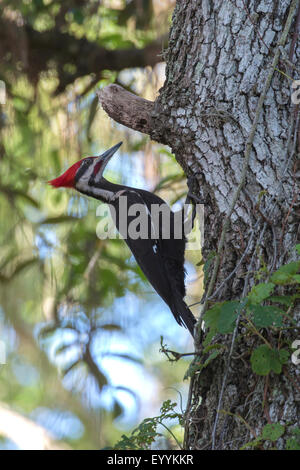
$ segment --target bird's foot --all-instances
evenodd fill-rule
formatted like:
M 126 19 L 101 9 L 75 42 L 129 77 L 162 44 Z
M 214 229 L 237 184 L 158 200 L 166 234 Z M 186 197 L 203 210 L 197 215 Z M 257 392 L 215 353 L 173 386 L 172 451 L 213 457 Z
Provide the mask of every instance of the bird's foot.
M 192 175 L 187 178 L 187 185 L 189 189 L 189 190 L 186 197 L 186 203 L 192 202 L 194 205 L 196 201 L 197 202 L 201 204 L 204 204 L 204 201 L 198 196 L 194 193 L 193 187 L 198 186 L 198 181 L 195 175 Z
M 201 204 L 204 204 L 204 202 L 201 198 L 197 196 L 193 193 L 190 190 L 187 194 L 186 201 L 187 202 L 191 200 L 195 201 Z

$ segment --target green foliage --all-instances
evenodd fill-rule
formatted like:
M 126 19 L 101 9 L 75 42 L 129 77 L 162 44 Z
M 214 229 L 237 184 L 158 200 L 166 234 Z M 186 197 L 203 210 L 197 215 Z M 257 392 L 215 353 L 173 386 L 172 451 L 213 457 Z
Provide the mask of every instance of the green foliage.
M 284 433 L 286 428 L 282 425 L 278 423 L 269 423 L 264 426 L 264 427 L 262 431 L 262 439 L 267 440 L 274 442 L 280 438 Z
M 263 449 L 264 443 L 270 443 L 273 445 L 279 438 L 283 436 L 286 430 L 284 426 L 279 423 L 267 423 L 262 429 L 261 434 L 251 441 L 247 443 L 243 446 L 241 450 L 249 448 L 258 448 Z
M 223 351 L 224 346 L 220 344 L 216 343 L 208 346 L 204 348 L 202 355 L 202 357 L 205 357 L 204 361 L 200 360 L 193 361 L 189 366 L 184 376 L 184 380 L 185 380 L 191 377 L 197 372 L 201 371 L 202 369 L 207 367 L 214 359 L 220 355 Z
M 282 365 L 286 363 L 289 358 L 289 354 L 287 350 L 278 350 L 270 348 L 268 345 L 264 344 L 256 348 L 253 352 L 251 356 L 251 365 L 254 372 L 258 375 L 267 375 L 272 371 L 278 374 L 280 374 L 282 370 Z
M 271 283 L 262 283 L 255 286 L 253 286 L 249 294 L 248 295 L 249 302 L 252 304 L 258 304 L 268 298 L 273 291 L 275 286 L 275 284 Z
M 241 306 L 240 302 L 234 301 L 228 301 L 230 302 L 225 302 L 221 307 L 220 312 L 220 316 L 218 320 L 218 324 L 217 328 L 220 333 L 228 333 L 232 332 L 234 328 L 235 322 L 241 310 Z
M 283 318 L 284 311 L 275 306 L 271 306 L 253 305 L 250 304 L 248 308 L 248 313 L 251 314 L 252 320 L 256 327 L 261 328 L 266 328 L 271 326 L 278 327 L 283 325 Z
M 295 301 L 299 298 L 299 289 L 296 284 L 300 284 L 300 277 L 298 273 L 300 269 L 300 260 L 296 260 L 281 267 L 269 277 L 272 282 L 261 282 L 253 286 L 250 292 L 244 299 L 238 300 L 215 303 L 211 308 L 206 311 L 203 318 L 208 331 L 204 344 L 205 348 L 210 345 L 214 337 L 218 334 L 223 334 L 232 333 L 235 327 L 237 318 L 240 317 L 249 334 L 253 334 L 266 342 L 253 350 L 250 359 L 252 370 L 258 375 L 264 376 L 272 372 L 279 374 L 282 372 L 282 366 L 288 362 L 290 354 L 287 349 L 277 348 L 270 345 L 259 330 L 271 328 L 274 329 L 283 329 L 294 323 L 290 313 Z M 294 292 L 292 295 L 276 295 L 277 287 L 283 285 L 293 288 Z M 186 375 L 189 376 L 205 366 L 199 360 L 191 365 Z M 297 245 L 296 249 L 299 254 L 300 245 Z M 215 354 L 210 360 L 219 355 Z M 280 308 L 275 304 L 280 304 Z
M 283 266 L 278 269 L 271 277 L 271 281 L 275 284 L 280 285 L 284 285 L 299 284 L 300 282 L 300 275 L 296 273 L 298 273 L 300 269 L 300 260 L 296 261 L 294 261 Z
M 130 436 L 122 435 L 121 439 L 113 448 L 116 450 L 145 450 L 150 449 L 152 445 L 158 437 L 162 436 L 162 433 L 158 429 L 159 425 L 163 426 L 177 443 L 178 447 L 181 447 L 180 444 L 169 427 L 164 423 L 175 419 L 181 423 L 182 415 L 177 413 L 175 409 L 177 405 L 169 400 L 165 400 L 160 410 L 160 415 L 152 418 L 145 418 L 137 428 L 133 430 Z
M 204 277 L 204 285 L 206 285 L 210 270 L 213 264 L 213 261 L 216 256 L 216 252 L 215 251 L 211 251 L 213 252 L 210 252 L 205 263 L 203 267 Z
M 292 437 L 289 437 L 287 440 L 286 449 L 289 450 L 300 450 L 300 428 L 298 427 L 291 431 Z
M 207 310 L 203 317 L 206 327 L 208 331 L 204 342 L 204 347 L 200 357 L 196 357 L 186 373 L 187 378 L 200 371 L 215 359 L 222 350 L 219 343 L 214 343 L 216 337 L 220 340 L 220 335 L 233 333 L 238 317 L 245 330 L 244 334 L 251 336 L 255 339 L 255 343 L 264 341 L 249 352 L 250 362 L 253 372 L 259 376 L 266 376 L 272 373 L 281 374 L 284 365 L 290 361 L 291 351 L 282 345 L 289 343 L 276 333 L 296 325 L 292 315 L 293 307 L 300 295 L 299 289 L 300 279 L 300 259 L 280 267 L 275 273 L 269 274 L 265 265 L 259 273 L 255 273 L 254 279 L 261 281 L 253 286 L 248 295 L 242 299 L 216 303 Z M 245 444 L 242 448 L 265 449 L 275 445 L 276 441 L 286 434 L 286 450 L 300 450 L 300 429 L 297 428 L 287 432 L 285 426 L 279 423 L 268 423 L 263 428 L 261 434 L 251 441 Z M 268 329 L 272 329 L 274 340 L 270 343 Z M 288 295 L 282 295 L 283 291 L 282 286 L 286 287 Z M 296 245 L 296 251 L 300 255 L 300 245 Z M 279 336 L 280 341 L 274 343 Z M 243 418 L 244 424 L 249 427 Z
M 285 450 L 300 450 L 300 428 L 298 427 L 291 430 L 287 430 L 285 426 L 284 426 L 279 423 L 267 423 L 263 428 L 260 435 L 255 438 L 254 440 L 247 443 L 242 447 L 242 450 L 249 448 L 256 448 L 263 449 L 265 444 L 269 444 L 274 445 L 275 442 L 282 437 L 288 433 L 289 438 L 287 436 Z

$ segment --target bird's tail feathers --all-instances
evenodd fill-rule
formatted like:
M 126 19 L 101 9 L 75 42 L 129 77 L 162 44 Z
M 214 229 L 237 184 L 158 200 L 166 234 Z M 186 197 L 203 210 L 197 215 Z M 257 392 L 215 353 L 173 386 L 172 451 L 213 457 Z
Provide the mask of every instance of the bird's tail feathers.
M 178 295 L 175 294 L 175 296 L 171 310 L 177 322 L 181 325 L 185 326 L 190 332 L 194 339 L 194 329 L 196 322 L 196 320 L 194 316 L 189 308 L 186 304 L 184 300 Z

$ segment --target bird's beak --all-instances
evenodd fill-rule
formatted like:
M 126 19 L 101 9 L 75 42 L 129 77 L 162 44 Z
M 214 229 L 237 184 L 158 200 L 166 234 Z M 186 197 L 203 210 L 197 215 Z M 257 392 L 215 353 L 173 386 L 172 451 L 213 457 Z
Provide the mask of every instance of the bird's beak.
M 103 159 L 104 160 L 109 160 L 119 148 L 122 144 L 122 142 L 119 142 L 119 143 L 112 147 L 102 154 L 99 158 Z
M 106 151 L 101 155 L 98 157 L 96 157 L 96 160 L 94 168 L 93 176 L 97 181 L 97 175 L 101 169 L 100 175 L 101 173 L 101 176 L 103 172 L 105 167 L 111 158 L 114 154 L 120 147 L 122 144 L 122 142 L 119 142 L 119 143 L 112 147 Z

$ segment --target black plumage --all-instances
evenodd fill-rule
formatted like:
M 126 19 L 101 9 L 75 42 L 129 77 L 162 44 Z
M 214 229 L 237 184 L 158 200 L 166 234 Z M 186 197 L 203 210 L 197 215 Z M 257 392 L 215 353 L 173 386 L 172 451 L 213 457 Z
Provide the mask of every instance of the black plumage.
M 89 157 L 81 161 L 74 171 L 74 165 L 62 176 L 51 182 L 55 187 L 62 186 L 73 187 L 82 193 L 102 201 L 108 203 L 116 226 L 123 237 L 141 269 L 155 290 L 169 307 L 178 323 L 186 327 L 194 337 L 195 318 L 185 302 L 184 297 L 186 293 L 185 284 L 184 256 L 186 241 L 183 228 L 181 238 L 175 238 L 175 227 L 174 222 L 175 214 L 161 198 L 146 190 L 115 184 L 105 179 L 102 175 L 108 161 L 120 145 L 119 144 L 98 157 Z M 132 237 L 129 228 L 136 218 L 136 214 L 130 214 L 130 210 L 139 204 L 139 216 L 143 217 L 143 221 L 147 221 L 146 237 L 142 238 Z M 164 238 L 165 223 L 162 216 L 158 219 L 159 223 L 155 224 L 152 215 L 153 205 L 162 208 L 165 219 L 169 217 L 170 225 L 169 239 Z M 124 212 L 120 208 L 120 197 L 125 197 L 127 204 L 127 222 L 125 226 L 122 222 L 122 216 L 124 219 Z M 74 174 L 74 182 L 70 181 L 70 172 Z M 184 224 L 183 217 L 178 223 Z
M 194 333 L 195 318 L 187 306 L 183 299 L 186 293 L 185 284 L 184 256 L 186 241 L 183 231 L 182 239 L 174 239 L 174 214 L 166 203 L 160 197 L 145 190 L 134 188 L 116 185 L 102 178 L 98 184 L 102 188 L 113 192 L 120 195 L 113 199 L 110 203 L 114 208 L 116 212 L 116 225 L 131 251 L 143 272 L 155 290 L 168 305 L 178 323 L 187 327 L 193 336 Z M 143 204 L 145 208 L 144 218 L 148 217 L 148 239 L 132 239 L 128 233 L 123 233 L 120 231 L 119 196 L 126 197 L 128 208 L 134 204 Z M 164 239 L 162 231 L 162 223 L 159 224 L 159 233 L 156 233 L 156 238 L 151 238 L 151 207 L 153 204 L 164 205 L 164 214 L 169 213 L 170 221 L 170 239 Z M 128 226 L 134 220 L 135 216 L 128 216 Z

